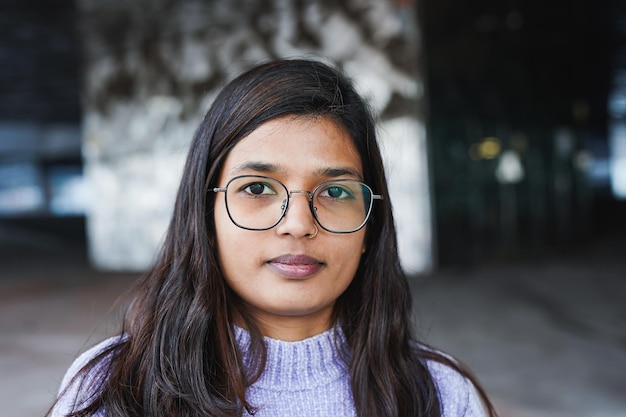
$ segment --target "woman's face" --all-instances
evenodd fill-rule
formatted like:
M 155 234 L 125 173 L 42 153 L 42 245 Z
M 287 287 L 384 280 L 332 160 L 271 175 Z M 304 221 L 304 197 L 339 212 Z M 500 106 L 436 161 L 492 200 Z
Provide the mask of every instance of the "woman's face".
M 225 193 L 219 192 L 216 196 L 214 212 L 220 264 L 228 285 L 250 308 L 262 332 L 267 336 L 285 340 L 298 340 L 315 335 L 330 328 L 334 303 L 352 281 L 358 266 L 364 243 L 365 228 L 350 234 L 337 234 L 326 231 L 317 225 L 308 205 L 308 195 L 299 193 L 292 194 L 285 216 L 274 228 L 262 231 L 244 230 L 231 222 L 225 206 Z M 312 190 L 322 182 L 335 179 L 351 179 L 362 180 L 362 167 L 360 158 L 347 132 L 331 119 L 283 117 L 264 123 L 236 145 L 227 156 L 217 185 L 224 188 L 229 180 L 239 175 L 262 175 L 278 179 L 290 190 Z

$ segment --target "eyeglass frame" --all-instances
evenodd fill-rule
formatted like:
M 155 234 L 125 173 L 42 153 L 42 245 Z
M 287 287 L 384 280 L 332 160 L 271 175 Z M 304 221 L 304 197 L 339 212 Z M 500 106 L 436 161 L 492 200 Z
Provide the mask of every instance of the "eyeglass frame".
M 331 233 L 338 234 L 347 234 L 354 233 L 360 230 L 365 226 L 369 219 L 372 211 L 374 200 L 384 200 L 383 195 L 375 194 L 369 186 L 360 180 L 352 179 L 340 179 L 325 181 L 317 185 L 312 191 L 302 190 L 290 190 L 279 180 L 272 177 L 260 175 L 240 175 L 230 179 L 227 183 L 225 187 L 215 187 L 210 190 L 216 193 L 220 192 L 224 192 L 224 200 L 226 209 L 231 222 L 238 227 L 245 230 L 256 231 L 264 231 L 269 230 L 277 226 L 284 218 L 287 212 L 292 194 L 306 194 L 308 197 L 308 205 L 315 222 L 323 229 Z M 281 214 L 278 219 L 272 226 L 264 228 L 252 228 L 243 226 L 239 224 L 233 219 L 228 204 L 227 191 L 230 184 L 235 181 L 242 178 L 253 178 L 266 179 L 274 181 L 281 185 L 285 191 L 287 196 Z M 313 197 L 318 190 L 326 185 L 341 181 L 358 183 L 366 187 L 370 194 L 370 205 L 367 213 L 363 221 L 357 228 L 347 231 L 336 231 L 326 228 L 319 220 L 316 213 L 317 207 L 314 206 Z

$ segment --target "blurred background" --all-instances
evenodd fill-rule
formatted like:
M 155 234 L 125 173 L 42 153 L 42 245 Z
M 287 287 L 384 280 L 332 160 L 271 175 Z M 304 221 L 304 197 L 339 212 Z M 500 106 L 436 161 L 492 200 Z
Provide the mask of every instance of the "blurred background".
M 490 1 L 434 0 L 142 0 L 3 0 L 0 7 L 0 396 L 7 416 L 42 416 L 53 399 L 63 373 L 76 354 L 115 331 L 118 316 L 114 301 L 150 266 L 167 226 L 187 147 L 202 116 L 223 84 L 254 64 L 278 57 L 309 57 L 336 63 L 354 79 L 379 118 L 379 138 L 386 158 L 403 265 L 410 277 L 416 305 L 416 326 L 423 339 L 460 357 L 478 374 L 503 416 L 626 416 L 626 329 L 626 215 L 626 3 L 615 0 Z

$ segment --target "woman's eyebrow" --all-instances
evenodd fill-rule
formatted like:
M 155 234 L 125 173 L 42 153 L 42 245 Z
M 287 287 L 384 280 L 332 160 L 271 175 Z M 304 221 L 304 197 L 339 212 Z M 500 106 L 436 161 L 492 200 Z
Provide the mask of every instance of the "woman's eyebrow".
M 352 167 L 329 167 L 319 171 L 319 175 L 325 177 L 332 177 L 330 178 L 345 176 L 351 176 L 362 180 L 362 174 L 356 169 Z
M 241 164 L 233 168 L 230 172 L 234 175 L 247 171 L 254 171 L 262 173 L 275 173 L 281 171 L 280 166 L 276 164 L 254 161 L 249 161 Z
M 247 161 L 233 168 L 230 172 L 231 175 L 237 175 L 246 172 L 252 171 L 267 174 L 271 174 L 285 172 L 285 168 L 278 164 L 256 161 Z M 348 166 L 340 166 L 336 167 L 328 167 L 319 169 L 316 174 L 317 176 L 322 177 L 334 178 L 344 176 L 350 176 L 355 178 L 362 179 L 362 174 L 356 168 Z

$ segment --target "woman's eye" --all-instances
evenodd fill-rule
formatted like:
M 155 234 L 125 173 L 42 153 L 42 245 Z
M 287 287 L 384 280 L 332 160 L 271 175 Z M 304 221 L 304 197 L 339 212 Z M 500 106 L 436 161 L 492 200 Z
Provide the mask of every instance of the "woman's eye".
M 276 194 L 272 188 L 267 184 L 259 182 L 255 183 L 253 183 L 243 187 L 243 190 L 248 193 L 254 195 L 272 194 Z
M 351 191 L 343 186 L 333 185 L 324 189 L 320 194 L 320 196 L 335 199 L 349 199 L 354 197 L 353 193 L 349 192 Z

